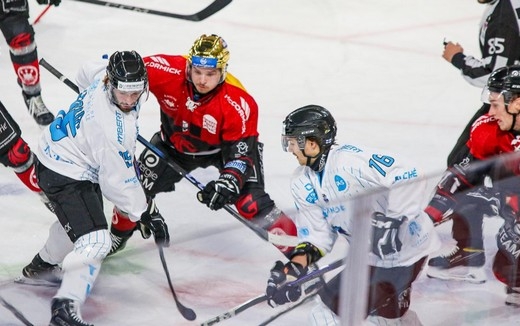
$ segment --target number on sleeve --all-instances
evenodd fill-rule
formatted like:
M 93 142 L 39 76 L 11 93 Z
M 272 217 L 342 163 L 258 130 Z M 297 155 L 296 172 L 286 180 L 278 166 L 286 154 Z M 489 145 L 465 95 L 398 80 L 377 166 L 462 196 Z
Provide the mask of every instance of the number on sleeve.
M 376 169 L 384 178 L 386 175 L 386 173 L 384 169 L 387 168 L 391 167 L 395 161 L 392 157 L 384 155 L 378 155 L 374 154 L 369 161 L 369 165 L 370 167 Z

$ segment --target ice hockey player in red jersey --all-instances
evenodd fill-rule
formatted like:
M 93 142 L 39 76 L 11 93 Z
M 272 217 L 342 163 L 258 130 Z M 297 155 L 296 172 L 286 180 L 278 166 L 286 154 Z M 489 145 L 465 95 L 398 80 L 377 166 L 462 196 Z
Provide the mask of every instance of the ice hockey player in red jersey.
M 8 0 L 0 0 L 0 28 L 9 47 L 10 56 L 17 78 L 18 83 L 22 89 L 23 98 L 29 112 L 38 124 L 42 126 L 48 125 L 54 120 L 54 116 L 47 108 L 42 99 L 40 81 L 40 69 L 38 60 L 37 47 L 34 36 L 35 32 L 32 25 L 29 22 L 29 8 L 28 1 Z M 57 6 L 61 3 L 61 0 L 36 0 L 40 4 L 45 4 Z
M 196 39 L 187 56 L 158 54 L 144 58 L 149 76 L 150 91 L 157 99 L 160 106 L 161 129 L 149 141 L 168 157 L 188 172 L 198 168 L 217 167 L 220 173 L 218 179 L 211 181 L 197 195 L 198 200 L 213 210 L 218 210 L 229 204 L 234 204 L 240 215 L 266 230 L 280 234 L 297 235 L 294 223 L 278 208 L 264 189 L 262 154 L 263 145 L 259 140 L 258 125 L 258 106 L 253 97 L 247 92 L 238 79 L 227 72 L 228 62 L 230 55 L 226 42 L 221 36 L 205 34 Z M 139 159 L 141 181 L 147 195 L 153 198 L 157 193 L 175 190 L 175 184 L 181 180 L 182 176 L 150 150 L 145 149 Z M 122 249 L 135 228 L 135 223 L 129 221 L 121 211 L 114 210 L 111 229 L 113 241 L 112 253 Z M 281 252 L 289 252 L 291 248 L 279 246 Z
M 35 164 L 36 158 L 29 146 L 21 136 L 21 132 L 20 128 L 16 122 L 11 116 L 1 101 L 0 103 L 0 163 L 7 167 L 12 168 L 16 175 L 28 189 L 39 195 L 42 201 L 49 210 L 53 211 L 52 205 L 37 184 L 35 173 Z
M 490 105 L 489 114 L 481 117 L 473 125 L 468 143 L 470 154 L 461 164 L 455 165 L 446 172 L 426 210 L 435 223 L 440 223 L 453 217 L 453 214 L 462 215 L 467 224 L 462 228 L 471 229 L 448 256 L 432 258 L 429 263 L 428 276 L 448 280 L 462 280 L 479 283 L 485 281 L 485 274 L 482 268 L 485 261 L 482 234 L 482 214 L 498 215 L 505 220 L 497 235 L 497 243 L 498 251 L 493 260 L 493 271 L 498 280 L 506 284 L 507 295 L 506 304 L 520 306 L 520 276 L 517 270 L 520 252 L 520 206 L 518 184 L 519 180 L 520 120 L 517 116 L 520 112 L 520 66 L 501 67 L 493 72 L 482 94 L 483 101 Z M 457 232 L 457 225 L 452 229 Z

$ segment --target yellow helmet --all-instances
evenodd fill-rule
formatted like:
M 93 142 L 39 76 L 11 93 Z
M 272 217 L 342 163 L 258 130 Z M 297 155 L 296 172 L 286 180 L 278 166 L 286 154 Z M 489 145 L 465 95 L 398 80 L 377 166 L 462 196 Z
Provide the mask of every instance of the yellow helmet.
M 227 48 L 227 44 L 220 36 L 213 34 L 209 35 L 203 34 L 195 41 L 188 54 L 188 61 L 191 66 L 206 68 L 217 68 L 221 69 L 223 74 L 225 74 L 230 54 Z

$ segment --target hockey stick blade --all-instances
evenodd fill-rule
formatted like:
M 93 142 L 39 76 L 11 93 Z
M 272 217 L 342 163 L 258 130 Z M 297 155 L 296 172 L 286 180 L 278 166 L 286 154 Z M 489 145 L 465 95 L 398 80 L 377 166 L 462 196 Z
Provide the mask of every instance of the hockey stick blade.
M 160 257 L 163 268 L 167 278 L 168 284 L 176 304 L 178 310 L 184 318 L 190 321 L 192 321 L 196 319 L 196 315 L 194 311 L 191 309 L 183 305 L 180 302 L 174 290 L 171 279 L 167 264 L 164 256 L 164 252 L 162 247 L 158 245 L 159 253 Z
M 186 307 L 180 303 L 175 292 L 172 284 L 170 274 L 166 262 L 164 255 L 163 248 L 160 246 L 158 246 L 159 253 L 161 262 L 165 273 L 167 278 L 168 284 L 174 299 L 177 307 L 182 316 L 186 319 L 191 321 L 196 319 L 196 313 L 191 309 Z M 40 65 L 46 69 L 77 93 L 79 93 L 79 89 L 77 85 L 76 85 L 55 68 L 47 62 L 42 58 L 40 61 Z
M 249 300 L 231 309 L 224 313 L 212 318 L 207 320 L 200 325 L 203 326 L 208 326 L 213 325 L 227 319 L 229 319 L 250 308 L 260 303 L 267 301 L 268 297 L 264 294 Z M 343 266 L 344 261 L 340 259 L 308 274 L 292 282 L 286 284 L 285 286 L 290 287 L 299 286 L 323 275 L 326 273 Z
M 214 0 L 212 3 L 202 10 L 194 14 L 190 14 L 186 15 L 167 12 L 126 5 L 112 2 L 97 0 L 73 0 L 75 1 L 116 8 L 128 10 L 137 12 L 150 14 L 173 18 L 197 22 L 205 19 L 211 16 L 225 7 L 233 0 Z
M 21 312 L 9 303 L 2 297 L 0 295 L 0 304 L 10 311 L 17 319 L 23 323 L 23 325 L 30 326 L 35 326 L 30 322 L 29 322 Z

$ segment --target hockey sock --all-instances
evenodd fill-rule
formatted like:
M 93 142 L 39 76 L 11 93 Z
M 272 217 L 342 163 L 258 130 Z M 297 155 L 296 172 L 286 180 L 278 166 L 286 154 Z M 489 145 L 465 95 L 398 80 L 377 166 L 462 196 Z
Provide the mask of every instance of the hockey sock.
M 111 233 L 118 236 L 129 236 L 133 231 L 136 227 L 136 222 L 132 222 L 125 213 L 118 209 L 119 208 L 114 207 L 113 211 L 111 229 Z
M 296 236 L 297 232 L 296 227 L 294 223 L 285 213 L 281 212 L 279 216 L 276 218 L 267 231 L 271 233 L 279 235 L 283 235 Z M 286 256 L 290 255 L 294 247 L 275 246 Z

